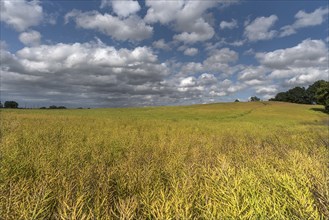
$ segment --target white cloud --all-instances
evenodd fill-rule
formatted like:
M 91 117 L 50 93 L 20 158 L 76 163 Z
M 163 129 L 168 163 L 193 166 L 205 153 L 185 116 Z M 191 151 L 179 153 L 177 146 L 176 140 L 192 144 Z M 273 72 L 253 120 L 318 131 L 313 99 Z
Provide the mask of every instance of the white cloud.
M 206 73 L 204 73 L 200 75 L 198 79 L 200 85 L 209 85 L 216 84 L 218 81 L 216 77 L 212 74 Z
M 268 17 L 259 17 L 250 23 L 246 23 L 244 34 L 250 41 L 267 40 L 271 39 L 275 37 L 277 33 L 278 32 L 274 30 L 270 30 L 278 19 L 277 15 L 272 15 Z
M 297 75 L 290 79 L 288 79 L 285 81 L 287 84 L 294 85 L 301 85 L 305 86 L 311 84 L 316 81 L 322 79 L 328 80 L 329 72 L 329 70 L 327 69 L 309 68 L 302 68 L 300 69 L 299 70 L 298 75 Z
M 159 39 L 161 40 L 155 41 L 152 43 L 153 48 L 154 47 L 159 49 L 168 50 L 166 51 L 171 50 L 171 48 L 169 44 L 165 42 L 165 40 L 163 39 Z
M 111 6 L 111 0 L 101 0 L 101 3 L 100 8 L 104 8 L 110 6 Z
M 196 85 L 196 81 L 195 77 L 188 77 L 183 79 L 182 79 L 180 83 L 180 86 L 183 87 L 190 87 Z
M 272 71 L 268 77 L 270 79 L 274 79 L 278 81 L 277 83 L 286 84 L 291 86 L 296 85 L 301 85 L 306 86 L 315 81 L 321 79 L 327 79 L 329 74 L 328 69 L 328 48 L 325 43 L 321 40 L 316 40 L 306 39 L 299 44 L 291 48 L 281 49 L 266 53 L 256 53 L 256 57 L 259 61 L 262 66 L 270 69 Z
M 325 19 L 325 17 L 329 12 L 329 8 L 327 7 L 325 8 L 319 8 L 315 10 L 315 11 L 311 13 L 307 13 L 304 11 L 299 11 L 295 16 L 296 20 L 293 26 L 296 28 L 300 28 L 304 27 L 313 26 L 319 25 L 323 23 Z
M 204 61 L 204 65 L 210 67 L 215 66 L 218 64 L 225 64 L 235 62 L 238 60 L 238 53 L 228 48 L 224 48 L 219 50 L 214 50 L 212 51 L 210 56 Z
M 106 45 L 99 40 L 95 42 L 67 44 L 43 45 L 32 47 L 26 47 L 14 54 L 9 52 L 1 53 L 1 68 L 5 76 L 2 80 L 3 85 L 1 89 L 7 94 L 18 94 L 26 100 L 32 98 L 37 103 L 47 102 L 46 103 L 78 105 L 82 103 L 89 103 L 93 106 L 123 106 L 128 103 L 130 105 L 149 105 L 169 103 L 181 103 L 206 102 L 242 89 L 244 85 L 235 85 L 229 80 L 219 81 L 217 73 L 204 72 L 200 73 L 191 72 L 191 75 L 181 76 L 171 71 L 185 67 L 176 63 L 160 63 L 155 53 L 148 47 L 138 47 L 134 49 L 118 49 Z M 237 53 L 225 48 L 214 52 L 202 63 L 189 63 L 189 68 L 202 70 L 220 67 L 205 66 L 214 63 L 224 66 L 237 59 Z
M 291 25 L 288 25 L 281 28 L 282 32 L 281 31 L 280 37 L 288 36 L 296 33 L 297 29 L 303 28 L 311 26 L 321 25 L 325 20 L 326 15 L 329 13 L 329 8 L 327 7 L 321 7 L 310 13 L 308 13 L 302 10 L 295 14 L 296 21 Z
M 239 40 L 229 43 L 226 44 L 236 47 L 239 47 L 243 45 L 244 45 L 245 41 L 246 40 Z
M 239 66 L 232 66 L 229 64 L 234 63 L 238 60 L 238 53 L 228 48 L 223 48 L 219 50 L 217 49 L 213 50 L 209 56 L 202 63 L 196 62 L 190 62 L 186 63 L 181 67 L 180 71 L 180 75 L 196 74 L 197 73 L 207 72 L 212 74 L 215 73 L 220 73 L 221 77 L 226 77 L 227 75 L 231 75 L 237 71 L 239 70 Z
M 126 103 L 133 105 L 153 104 L 149 98 L 152 97 L 153 102 L 159 102 L 172 96 L 177 92 L 177 87 L 172 87 L 165 82 L 164 78 L 169 76 L 170 72 L 166 64 L 158 61 L 157 57 L 151 49 L 147 47 L 137 47 L 133 49 L 119 49 L 99 43 L 90 42 L 92 43 L 83 43 L 65 44 L 61 43 L 53 45 L 43 45 L 32 47 L 26 47 L 14 54 L 7 51 L 1 51 L 1 70 L 3 73 L 1 90 L 8 94 L 20 94 L 21 97 L 40 99 L 62 103 L 63 99 L 70 103 L 86 103 L 86 101 L 93 102 L 93 105 L 118 106 L 122 106 Z
M 292 35 L 296 33 L 297 33 L 295 28 L 293 26 L 289 25 L 282 27 L 281 30 L 280 37 L 283 37 Z
M 68 22 L 71 18 L 75 21 L 78 27 L 86 29 L 91 29 L 96 30 L 102 33 L 112 37 L 117 40 L 126 41 L 124 40 L 140 41 L 145 39 L 150 38 L 153 33 L 153 27 L 146 25 L 144 21 L 137 16 L 133 15 L 127 18 L 123 19 L 118 18 L 106 13 L 102 14 L 96 11 L 84 12 L 74 10 L 65 15 L 65 21 Z
M 163 24 L 167 24 L 170 22 L 175 20 L 178 13 L 180 12 L 184 5 L 184 1 L 183 0 L 171 1 L 158 1 L 146 0 L 145 3 L 149 8 L 145 17 L 144 20 L 149 23 L 154 23 L 159 21 L 159 22 Z
M 2 52 L 2 51 L 7 49 L 8 46 L 6 42 L 1 40 L 0 41 L 0 52 Z
M 264 81 L 256 79 L 253 79 L 245 81 L 243 83 L 250 86 L 260 85 L 264 84 Z
M 237 85 L 233 85 L 228 88 L 227 91 L 231 93 L 235 93 L 245 88 L 247 86 L 240 84 L 235 84 Z
M 191 0 L 183 1 L 185 0 L 169 1 L 158 1 L 146 0 L 146 4 L 149 8 L 145 17 L 144 20 L 149 23 L 154 23 L 159 22 L 162 24 L 167 25 L 172 24 L 171 26 L 175 31 L 181 33 L 174 36 L 174 40 L 181 41 L 187 43 L 195 43 L 199 41 L 205 41 L 211 39 L 214 35 L 214 31 L 210 24 L 206 21 L 204 17 L 204 13 L 210 8 L 215 6 L 220 2 L 216 1 L 195 1 Z
M 119 16 L 122 17 L 128 17 L 129 15 L 137 13 L 141 8 L 138 2 L 139 1 L 131 0 L 102 0 L 101 4 L 101 8 L 103 8 L 107 6 L 112 6 L 113 11 Z
M 184 51 L 184 55 L 190 56 L 194 56 L 198 53 L 198 49 L 196 48 L 188 48 Z
M 40 44 L 41 38 L 41 34 L 37 31 L 32 30 L 30 31 L 24 32 L 19 35 L 19 39 L 23 44 L 32 46 L 36 46 Z
M 205 41 L 211 39 L 214 35 L 215 34 L 214 30 L 209 24 L 204 21 L 205 20 L 201 18 L 197 20 L 189 27 L 191 28 L 186 28 L 184 32 L 173 36 L 174 40 L 181 41 L 187 43 L 191 43 L 191 44 L 195 43 L 199 41 Z
M 259 66 L 243 66 L 237 76 L 238 81 L 238 85 L 242 85 L 246 86 L 264 99 L 268 99 L 275 96 L 278 91 L 283 91 L 296 86 L 307 86 L 321 79 L 328 79 L 329 74 L 328 65 L 328 46 L 321 40 L 316 40 L 306 39 L 297 45 L 289 48 L 280 49 L 268 52 L 255 53 L 256 58 L 260 64 Z M 234 87 L 229 90 L 233 91 L 235 87 Z
M 243 68 L 243 69 L 239 74 L 238 79 L 243 81 L 245 80 L 262 79 L 263 79 L 267 70 L 264 67 L 260 66 L 247 66 Z
M 11 26 L 16 30 L 20 32 L 26 30 L 30 27 L 39 25 L 43 18 L 43 10 L 41 6 L 39 1 L 35 0 L 31 1 L 19 0 L 2 0 L 0 3 L 0 11 L 1 17 L 0 15 L 0 20 Z
M 229 29 L 233 29 L 238 27 L 237 21 L 234 19 L 230 20 L 232 21 L 222 21 L 220 24 L 220 29 L 227 29 L 225 28 Z
M 307 39 L 302 42 L 294 47 L 283 49 L 276 50 L 272 52 L 264 53 L 257 53 L 256 57 L 264 66 L 276 69 L 286 69 L 290 67 L 299 67 L 322 66 L 326 66 L 328 63 L 328 57 L 327 59 L 328 51 L 326 45 L 323 41 L 319 40 L 315 40 Z
M 259 87 L 256 89 L 256 93 L 259 94 L 276 94 L 278 91 L 276 87 L 274 86 L 266 86 L 264 87 Z
M 181 67 L 181 69 L 182 75 L 191 74 L 199 73 L 202 72 L 206 71 L 202 63 L 194 62 L 189 62 L 185 64 Z

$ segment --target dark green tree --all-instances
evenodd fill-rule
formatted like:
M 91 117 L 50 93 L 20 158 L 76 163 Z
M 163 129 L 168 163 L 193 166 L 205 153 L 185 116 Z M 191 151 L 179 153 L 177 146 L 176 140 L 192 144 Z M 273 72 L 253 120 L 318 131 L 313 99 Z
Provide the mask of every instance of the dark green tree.
M 19 104 L 15 101 L 7 101 L 4 103 L 4 107 L 7 108 L 18 108 Z
M 277 94 L 274 99 L 270 100 L 273 101 L 278 101 L 287 102 L 288 101 L 288 97 L 286 92 L 281 92 Z
M 317 104 L 320 104 L 325 106 L 325 111 L 329 113 L 329 82 L 323 82 L 320 87 L 318 87 L 316 91 L 315 98 Z
M 256 101 L 260 101 L 260 98 L 256 97 L 258 96 L 254 96 L 250 98 L 250 101 L 255 102 Z
M 275 98 L 270 99 L 270 101 L 279 101 L 297 103 L 306 104 L 310 104 L 314 103 L 322 105 L 326 106 L 325 107 L 325 111 L 329 113 L 329 82 L 324 80 L 320 80 L 315 82 L 306 89 L 303 87 L 296 87 L 285 92 L 281 92 L 276 95 Z
M 287 94 L 287 96 L 288 102 L 304 104 L 311 104 L 311 102 L 309 96 L 308 96 L 304 87 L 296 87 L 292 89 L 291 89 L 286 92 Z
M 326 87 L 328 83 L 324 80 L 319 80 L 315 82 L 307 88 L 306 92 L 309 97 L 309 98 L 311 102 L 311 103 L 316 102 L 318 104 L 322 104 L 317 102 L 317 92 L 318 90 Z

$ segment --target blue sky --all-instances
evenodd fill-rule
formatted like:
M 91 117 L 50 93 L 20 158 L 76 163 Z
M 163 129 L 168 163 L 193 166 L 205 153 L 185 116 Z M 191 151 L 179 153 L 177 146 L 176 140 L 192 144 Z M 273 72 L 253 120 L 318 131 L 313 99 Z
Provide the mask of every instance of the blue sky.
M 1 0 L 1 101 L 16 100 L 23 106 L 37 107 L 55 104 L 71 107 L 112 107 L 166 105 L 179 105 L 233 101 L 237 99 L 247 101 L 249 97 L 255 95 L 265 100 L 269 99 L 279 92 L 298 86 L 307 86 L 320 79 L 328 80 L 328 1 L 322 1 L 194 1 L 184 0 L 166 1 L 156 0 L 136 1 L 132 0 L 120 1 L 104 0 L 74 1 Z

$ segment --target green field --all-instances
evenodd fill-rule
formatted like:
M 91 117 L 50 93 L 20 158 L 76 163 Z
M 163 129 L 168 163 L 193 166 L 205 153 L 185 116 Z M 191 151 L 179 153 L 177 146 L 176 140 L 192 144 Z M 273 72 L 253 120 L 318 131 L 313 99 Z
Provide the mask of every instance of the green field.
M 170 107 L 64 110 L 1 110 L 0 185 L 0 219 L 180 219 L 329 219 L 329 152 L 328 115 L 322 112 L 322 106 L 269 102 L 249 102 Z

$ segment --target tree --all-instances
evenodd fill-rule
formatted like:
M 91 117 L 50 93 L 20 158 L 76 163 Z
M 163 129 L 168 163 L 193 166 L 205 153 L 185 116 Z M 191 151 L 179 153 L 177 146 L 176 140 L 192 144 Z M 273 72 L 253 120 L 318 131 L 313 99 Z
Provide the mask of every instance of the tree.
M 285 92 L 281 92 L 277 94 L 274 99 L 271 100 L 273 101 L 280 101 L 287 102 L 288 100 L 287 93 Z
M 329 113 L 329 82 L 324 80 L 318 80 L 311 85 L 306 89 L 303 87 L 296 87 L 285 92 L 281 92 L 276 95 L 275 98 L 269 100 L 272 101 L 279 101 L 296 103 L 307 104 L 311 104 L 315 103 L 317 104 L 324 105 L 325 107 L 325 111 Z
M 286 92 L 287 94 L 287 96 L 288 102 L 304 104 L 311 104 L 311 101 L 309 97 L 306 92 L 305 88 L 303 87 L 296 87 L 292 89 L 291 89 Z
M 3 108 L 3 106 L 0 100 L 0 108 Z
M 316 98 L 318 90 L 326 87 L 328 83 L 324 80 L 319 80 L 315 82 L 307 88 L 306 92 L 309 97 L 309 98 L 312 104 L 313 103 L 315 102 L 319 104 L 322 104 L 317 102 L 317 97 Z
M 304 87 L 296 87 L 292 89 L 291 89 L 286 92 L 281 92 L 276 95 L 274 99 L 271 99 L 271 101 L 277 101 L 288 102 L 304 104 L 310 104 L 312 103 L 310 98 L 307 93 Z
M 4 103 L 4 107 L 7 108 L 18 108 L 18 103 L 15 101 L 7 101 Z
M 320 104 L 325 106 L 325 110 L 328 114 L 329 112 L 329 82 L 323 82 L 321 86 L 317 88 L 315 96 L 315 101 L 316 99 L 317 104 Z
M 260 98 L 256 97 L 258 96 L 254 96 L 250 98 L 250 101 L 255 102 L 256 101 L 260 101 Z
M 64 106 L 60 106 L 52 105 L 48 107 L 50 108 L 48 109 L 66 109 L 66 107 Z

